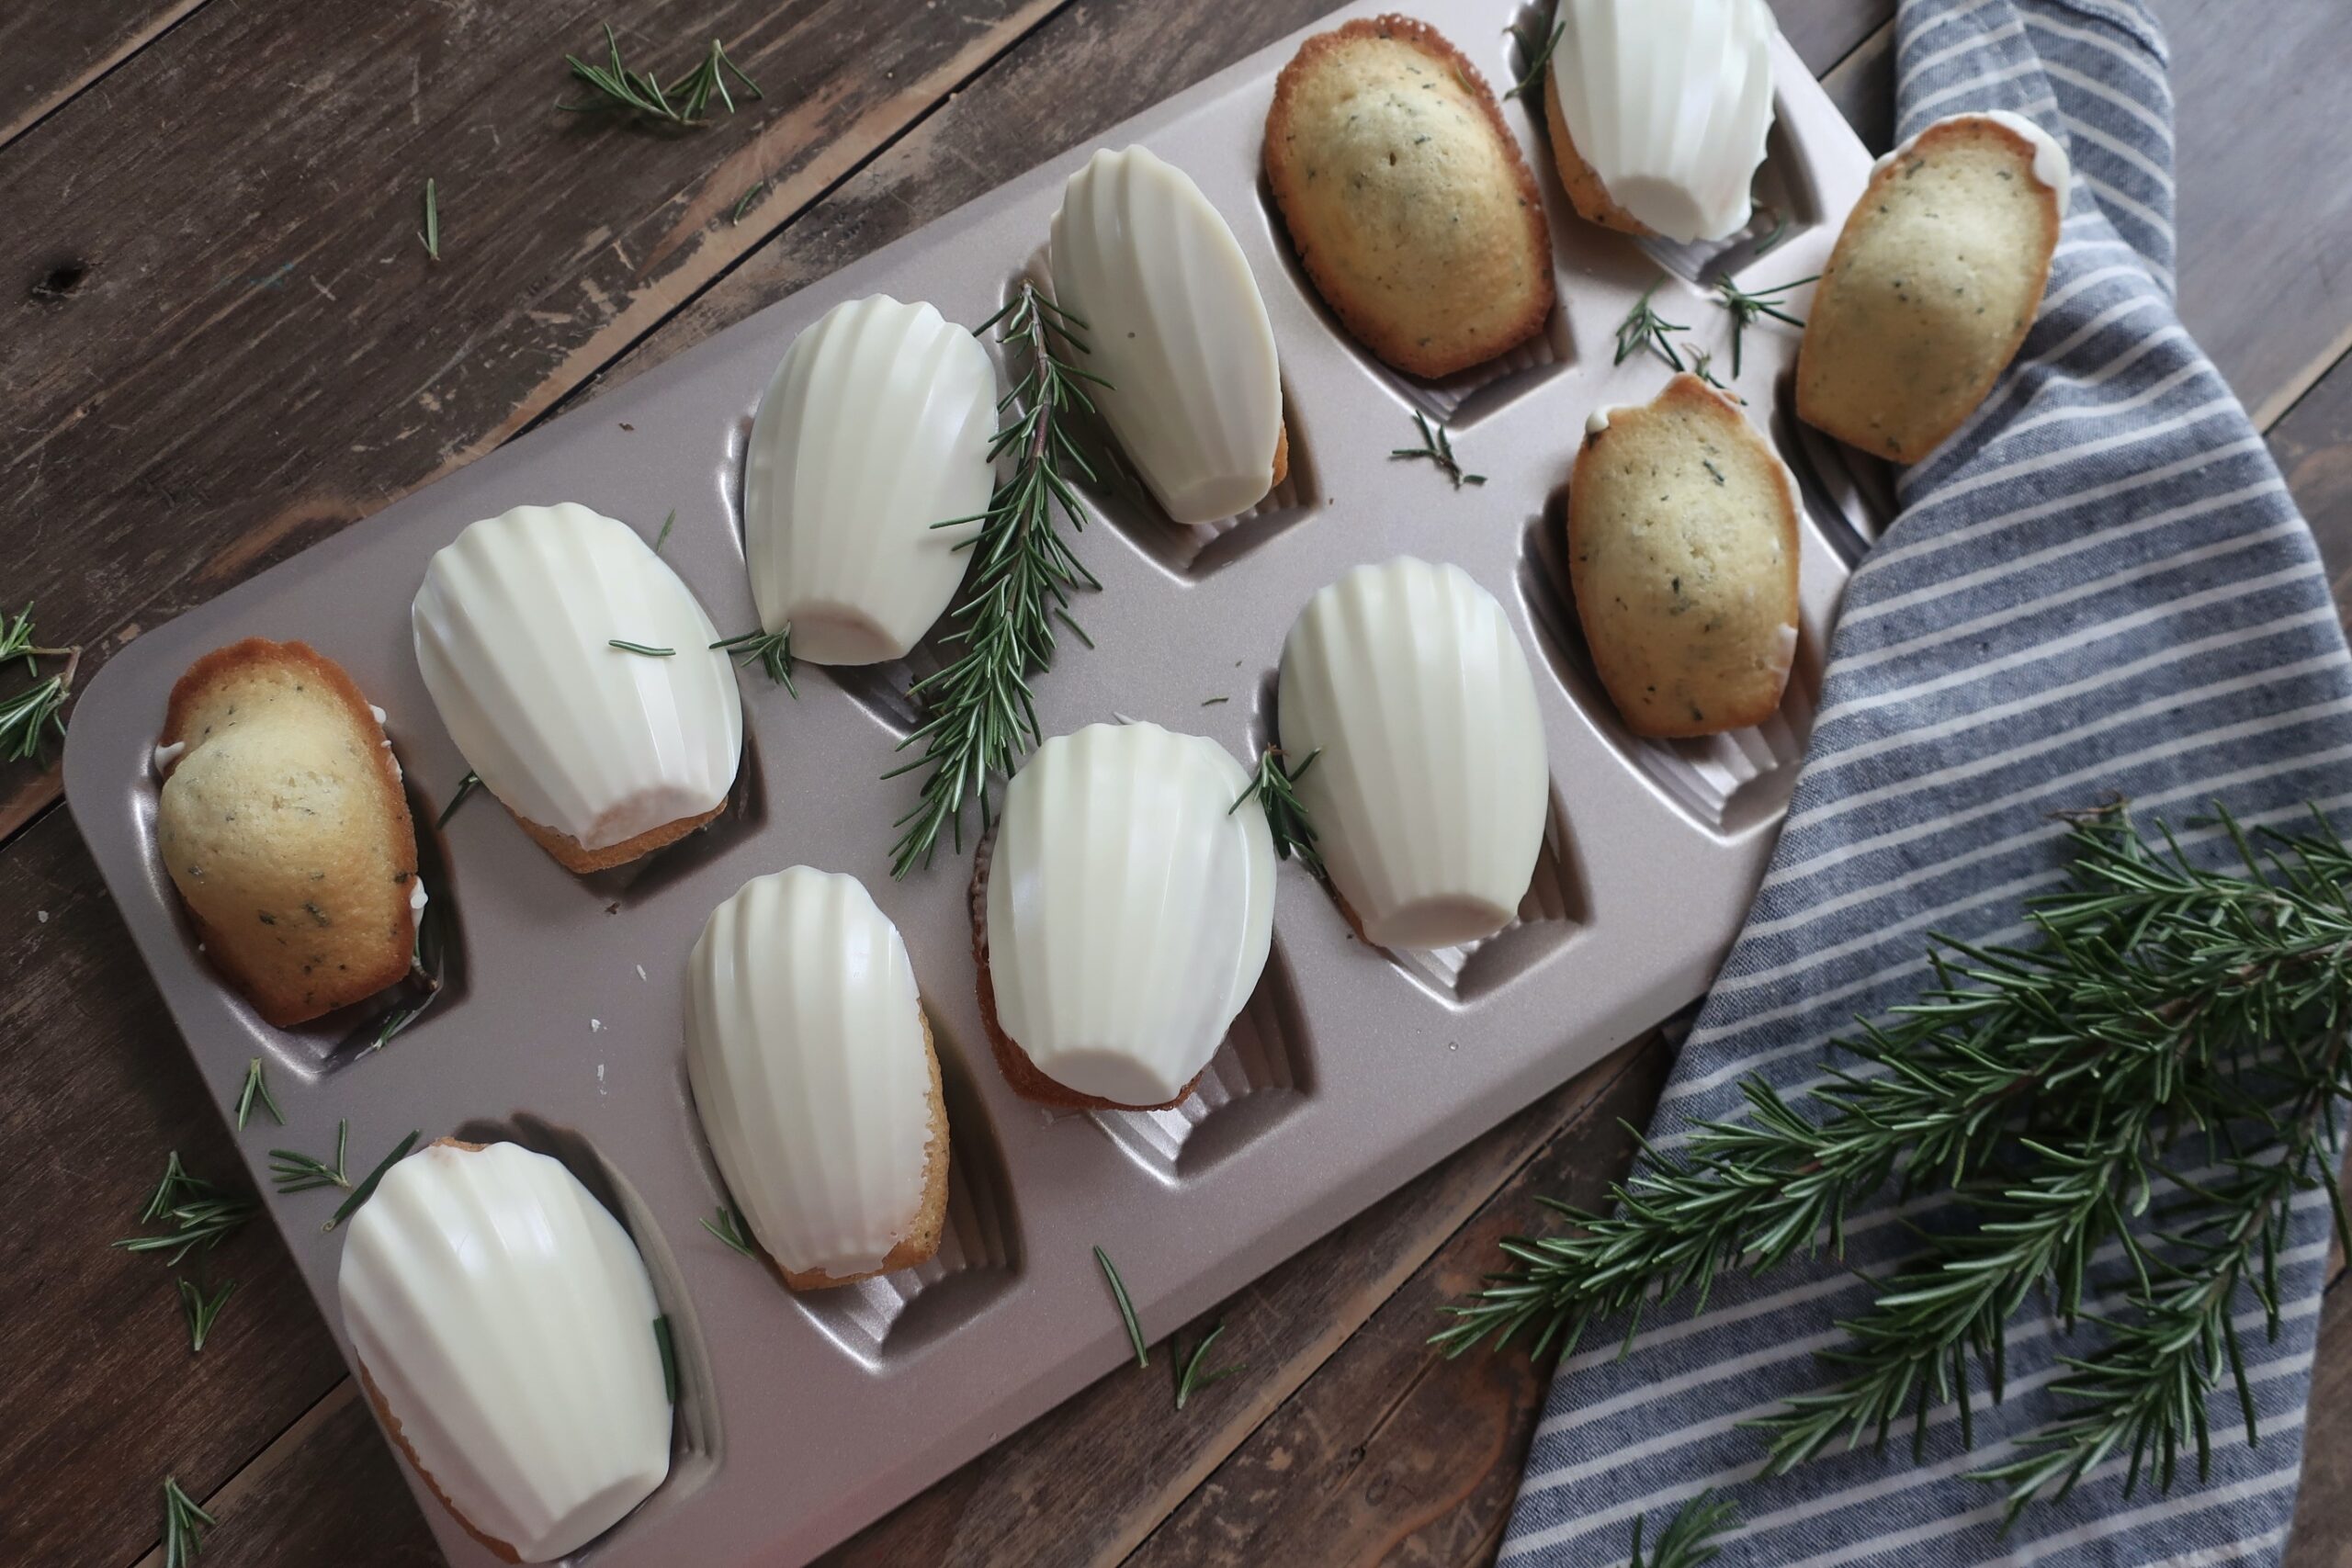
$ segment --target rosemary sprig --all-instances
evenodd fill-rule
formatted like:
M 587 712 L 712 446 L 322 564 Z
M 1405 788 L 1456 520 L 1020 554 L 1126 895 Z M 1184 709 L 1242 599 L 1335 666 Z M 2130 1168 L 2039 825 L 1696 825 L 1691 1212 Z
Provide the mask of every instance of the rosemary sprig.
M 166 1266 L 177 1267 L 192 1250 L 211 1250 L 250 1219 L 256 1207 L 253 1201 L 221 1194 L 213 1183 L 187 1173 L 175 1149 L 168 1154 L 164 1175 L 138 1218 L 141 1224 L 167 1224 L 164 1234 L 120 1238 L 110 1244 L 131 1253 L 169 1252 Z
M 263 1059 L 257 1056 L 250 1059 L 248 1070 L 240 1091 L 235 1112 L 235 1125 L 238 1132 L 244 1131 L 254 1104 L 258 1102 L 267 1111 L 273 1121 L 281 1127 L 285 1125 L 285 1119 L 266 1082 Z
M 1182 1360 L 1174 1397 L 1174 1407 L 1182 1412 L 1193 1394 L 1248 1370 L 1248 1362 L 1234 1363 L 1204 1374 L 1200 1370 L 1209 1349 L 1225 1330 L 1225 1324 L 1219 1323 L 1214 1326 L 1196 1343 L 1189 1356 Z
M 739 666 L 757 660 L 774 683 L 782 684 L 796 700 L 797 694 L 792 673 L 794 662 L 790 646 L 790 629 L 788 626 L 777 633 L 755 630 L 709 644 L 711 649 L 730 652 Z
M 1732 317 L 1731 349 L 1734 378 L 1741 374 L 1744 332 L 1759 318 L 1768 318 L 1802 330 L 1805 322 L 1786 311 L 1787 294 L 1819 280 L 1816 275 L 1751 293 L 1741 288 L 1728 276 L 1719 278 L 1716 285 L 1720 302 Z
M 435 821 L 435 831 L 445 829 L 458 808 L 481 784 L 479 773 L 469 769 L 462 778 Z
M 1925 1255 L 1883 1281 L 1829 1360 L 1839 1381 L 1758 1422 L 1772 1470 L 1784 1470 L 1838 1443 L 1883 1442 L 1891 1426 L 1958 1399 L 1964 1444 L 1973 1362 L 1996 1403 L 2003 1393 L 2006 1323 L 2023 1303 L 2046 1293 L 2063 1323 L 2092 1325 L 2100 1340 L 2054 1389 L 2076 1406 L 1980 1477 L 2005 1488 L 2010 1517 L 2036 1498 L 2056 1496 L 2116 1453 L 2168 1487 L 2185 1453 L 2207 1453 L 2205 1395 L 2233 1376 L 2251 1436 L 2255 1418 L 2233 1317 L 2243 1291 L 2278 1324 L 2278 1262 L 2294 1195 L 2324 1190 L 2345 1233 L 2334 1165 L 2335 1104 L 2352 1097 L 2352 853 L 2321 819 L 2310 832 L 2247 834 L 2224 812 L 2218 818 L 2242 865 L 2219 871 L 2193 863 L 2161 826 L 2152 840 L 2112 808 L 2075 820 L 2066 886 L 2027 904 L 2033 946 L 1947 945 L 1930 955 L 1932 983 L 1919 999 L 1842 1043 L 1865 1066 L 1836 1070 L 1804 1110 L 1751 1078 L 1746 1121 L 1700 1123 L 1679 1158 L 1651 1152 L 1604 1217 L 1554 1204 L 1573 1224 L 1564 1235 L 1507 1242 L 1510 1262 L 1433 1337 L 1451 1350 L 1529 1330 L 1536 1346 L 1566 1351 L 1592 1323 L 1690 1294 L 1700 1309 L 1722 1269 L 1763 1270 L 1822 1245 L 1841 1255 L 1848 1206 L 1892 1179 L 1906 1192 L 1949 1188 L 1961 1225 L 1927 1237 Z M 2093 1310 L 2091 1257 L 2119 1244 L 2132 1269 L 2117 1307 Z M 2191 1135 L 2220 1153 L 2221 1179 L 2192 1179 L 2172 1168 Z
M 177 1281 L 177 1288 L 189 1334 L 191 1353 L 200 1353 L 212 1326 L 225 1303 L 234 1289 L 234 1281 L 224 1282 L 217 1293 L 208 1300 L 195 1281 L 184 1278 Z
M 667 1403 L 674 1406 L 677 1402 L 678 1372 L 673 1329 L 666 1314 L 659 1314 L 652 1321 L 652 1330 L 660 1358 Z
M 339 1121 L 335 1157 L 333 1166 L 308 1155 L 287 1149 L 269 1150 L 272 1182 L 278 1192 L 290 1194 L 329 1186 L 347 1190 L 351 1185 L 345 1170 L 349 1128 L 347 1120 Z
M 424 226 L 419 237 L 427 253 L 429 259 L 436 263 L 441 260 L 439 220 L 436 184 L 433 178 L 427 178 L 424 193 Z
M 332 1232 L 367 1202 L 390 1168 L 407 1155 L 421 1134 L 413 1130 L 394 1146 L 391 1150 L 343 1201 L 322 1227 L 322 1232 Z
M 675 657 L 676 650 L 672 648 L 651 646 L 618 638 L 608 639 L 608 646 L 619 650 L 645 657 L 659 658 Z
M 1148 1367 L 1148 1350 L 1130 1296 L 1117 1269 L 1106 1252 L 1099 1244 L 1092 1247 L 1093 1256 L 1108 1284 L 1131 1345 L 1138 1368 Z
M 164 1568 L 185 1568 L 202 1551 L 202 1532 L 214 1527 L 217 1520 L 182 1490 L 175 1478 L 168 1476 L 163 1484 L 164 1513 Z
M 706 1218 L 701 1221 L 702 1226 L 731 1249 L 747 1258 L 756 1258 L 757 1252 L 749 1234 L 747 1224 L 740 1211 L 731 1204 L 722 1204 L 718 1207 L 715 1219 Z
M 35 760 L 51 733 L 62 738 L 65 728 L 62 710 L 74 681 L 83 649 L 77 645 L 57 648 L 37 645 L 30 604 L 12 620 L 0 614 L 0 666 L 20 658 L 35 683 L 22 691 L 0 698 L 0 761 Z M 39 675 L 42 660 L 63 660 L 63 670 L 43 678 Z
M 988 510 L 975 518 L 950 519 L 934 526 L 980 524 L 968 547 L 976 556 L 963 600 L 951 611 L 944 638 L 965 650 L 944 669 L 915 682 L 909 693 L 928 716 L 899 749 L 922 742 L 922 753 L 883 777 L 927 769 L 917 804 L 897 824 L 902 830 L 892 854 L 895 877 L 930 863 L 944 831 L 961 850 L 964 807 L 977 799 L 984 832 L 990 819 L 989 784 L 1012 772 L 1022 754 L 1041 738 L 1029 680 L 1050 665 L 1057 644 L 1057 622 L 1085 639 L 1068 610 L 1072 592 L 1101 586 L 1076 558 L 1057 528 L 1057 517 L 1082 531 L 1086 514 L 1066 470 L 1091 481 L 1097 474 L 1080 448 L 1074 425 L 1094 413 L 1085 384 L 1105 385 L 1071 357 L 1087 354 L 1082 323 L 1024 282 L 1006 306 L 975 331 L 997 328 L 1010 361 L 1024 365 L 1023 374 L 998 406 L 1009 415 L 991 444 L 991 459 L 1012 455 L 1012 472 L 995 488 Z
M 1505 100 L 1533 93 L 1543 86 L 1549 62 L 1565 30 L 1565 22 L 1555 20 L 1546 37 L 1540 25 L 1531 30 L 1515 24 L 1510 29 L 1527 63 L 1519 79 L 1503 96 Z
M 586 102 L 558 105 L 568 112 L 621 112 L 657 124 L 683 130 L 702 124 L 710 100 L 715 96 L 731 115 L 737 107 L 726 84 L 730 75 L 755 99 L 764 96 L 756 84 L 728 57 L 720 41 L 713 39 L 707 54 L 691 72 L 665 88 L 653 73 L 633 70 L 623 62 L 613 27 L 604 23 L 608 62 L 598 66 L 568 53 L 564 59 L 574 78 L 584 85 L 592 94 Z
M 1421 446 L 1392 449 L 1390 458 L 1428 459 L 1448 477 L 1457 491 L 1464 485 L 1484 485 L 1487 476 L 1463 471 L 1453 452 L 1446 428 L 1442 423 L 1433 427 L 1418 409 L 1412 414 L 1422 439 Z
M 1737 1523 L 1737 1511 L 1728 1499 L 1719 1498 L 1710 1488 L 1686 1502 L 1659 1534 L 1653 1555 L 1645 1556 L 1643 1536 L 1647 1516 L 1636 1517 L 1633 1529 L 1630 1559 L 1626 1568 L 1699 1568 L 1719 1556 L 1724 1549 L 1717 1538 Z
M 1311 753 L 1294 770 L 1285 767 L 1281 750 L 1269 746 L 1261 755 L 1252 781 L 1228 809 L 1228 817 L 1254 797 L 1263 809 L 1277 858 L 1286 860 L 1295 856 L 1316 875 L 1323 875 L 1325 867 L 1317 845 L 1317 834 L 1305 806 L 1295 793 L 1295 785 L 1320 755 L 1320 748 Z
M 1646 348 L 1652 351 L 1679 373 L 1687 367 L 1671 340 L 1672 335 L 1689 330 L 1686 325 L 1670 322 L 1657 313 L 1650 301 L 1662 282 L 1646 290 L 1618 328 L 1613 365 L 1621 365 Z

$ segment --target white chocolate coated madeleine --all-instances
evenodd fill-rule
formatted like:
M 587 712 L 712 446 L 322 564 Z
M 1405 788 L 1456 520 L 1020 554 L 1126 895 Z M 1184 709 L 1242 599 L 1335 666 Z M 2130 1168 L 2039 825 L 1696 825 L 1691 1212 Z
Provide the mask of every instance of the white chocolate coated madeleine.
M 1087 389 L 1126 457 L 1169 517 L 1181 525 L 1216 522 L 1257 505 L 1275 484 L 1283 412 L 1275 345 L 1264 302 L 1233 231 L 1188 175 L 1141 147 L 1099 152 L 1069 181 L 1051 231 L 1050 269 L 1057 304 L 1085 323 L 1078 334 L 1091 349 L 1072 360 L 1110 385 Z
M 476 1147 L 444 1141 L 397 1162 L 350 1223 L 338 1278 L 342 1314 L 380 1419 L 445 1504 L 476 1536 L 526 1562 L 548 1562 L 578 1549 L 620 1520 L 667 1476 L 673 1418 L 653 1320 L 661 1314 L 643 1263 L 624 1228 L 560 1162 L 507 1143 Z
M 1281 742 L 1295 770 L 1320 752 L 1297 783 L 1334 888 L 1369 941 L 1396 948 L 1441 948 L 1492 935 L 1516 917 L 1541 848 L 1548 808 L 1548 766 L 1532 676 L 1501 605 L 1460 568 L 1403 557 L 1360 568 L 1318 592 L 1300 613 L 1285 641 L 1277 689 Z
M 996 389 L 993 368 L 978 340 L 930 306 L 876 296 L 839 304 L 795 338 L 765 392 L 750 436 L 745 483 L 745 536 L 751 580 L 764 630 L 790 632 L 794 658 L 825 665 L 862 665 L 902 658 L 944 612 L 961 581 L 977 521 L 949 529 L 935 525 L 981 513 L 990 498 Z
M 696 1109 L 730 1193 L 759 1240 L 797 1289 L 831 1285 L 922 1262 L 936 1249 L 946 1197 L 947 1133 L 937 1068 L 908 953 L 899 931 L 855 877 L 797 866 L 751 880 L 712 913 L 692 952 L 687 971 L 686 1061 Z
M 1752 209 L 1751 186 L 1773 118 L 1770 47 L 1777 28 L 1765 0 L 1561 0 L 1556 16 L 1562 29 L 1546 70 L 1545 109 L 1556 164 L 1574 204 L 1586 220 L 1634 233 L 1653 233 L 1680 242 L 1728 239 L 1748 222 Z
M 718 813 L 733 784 L 741 748 L 741 714 L 735 677 L 726 654 L 709 648 L 719 635 L 692 592 L 631 527 L 579 504 L 525 506 L 472 525 L 433 558 L 412 609 L 415 657 L 444 723 L 472 771 L 553 855 L 575 871 L 616 864 L 672 840 Z M 611 646 L 616 639 L 671 651 L 651 657 Z
M 1001 1062 L 1018 1090 L 1046 1102 L 1155 1108 L 1178 1100 L 1213 1055 L 1258 982 L 1271 949 L 1274 858 L 1263 811 L 1254 804 L 1233 809 L 1250 779 L 1216 741 L 1136 723 L 1094 726 L 1045 741 L 1008 784 L 986 876 L 984 1008 L 991 1010 Z

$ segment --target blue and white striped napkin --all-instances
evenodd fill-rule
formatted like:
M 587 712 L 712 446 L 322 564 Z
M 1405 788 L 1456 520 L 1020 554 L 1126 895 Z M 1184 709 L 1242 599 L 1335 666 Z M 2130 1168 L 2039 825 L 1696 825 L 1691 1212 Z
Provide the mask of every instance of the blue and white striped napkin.
M 2249 823 L 2289 823 L 2311 799 L 2333 812 L 2352 804 L 2352 668 L 2311 535 L 2244 410 L 2175 315 L 2171 111 L 2164 38 L 2142 0 L 1903 0 L 1897 25 L 1902 133 L 1962 109 L 2007 108 L 2030 116 L 2068 146 L 2077 176 L 2044 308 L 2016 364 L 1974 419 L 1902 480 L 1903 511 L 1849 586 L 1811 743 L 1763 888 L 1667 1088 L 1653 1134 L 1670 1149 L 1691 1119 L 1740 1116 L 1739 1077 L 1755 1072 L 1796 1099 L 1822 1077 L 1827 1039 L 1917 993 L 1930 929 L 1985 942 L 2021 938 L 2020 900 L 2061 879 L 2054 812 L 2121 791 L 2140 814 L 2185 820 L 2218 798 Z M 1819 1460 L 1781 1479 L 1758 1480 L 1760 1440 L 1736 1425 L 1826 1382 L 1814 1353 L 1839 1343 L 1836 1320 L 1867 1305 L 1868 1287 L 1826 1261 L 1720 1282 L 1704 1314 L 1655 1314 L 1625 1355 L 1600 1325 L 1561 1370 L 1535 1439 L 1500 1560 L 1548 1568 L 1622 1562 L 1633 1518 L 1663 1516 L 1705 1487 L 1728 1488 L 1744 1518 L 1722 1560 L 1726 1566 L 2014 1562 L 2206 1568 L 2278 1560 L 2291 1518 L 2329 1234 L 2323 1193 L 2301 1202 L 2282 1273 L 2285 1332 L 2267 1342 L 2250 1299 L 2240 1317 L 2263 1439 L 2250 1450 L 2230 1386 L 2216 1392 L 2211 1479 L 2123 1495 L 2124 1459 L 2103 1465 L 2062 1506 L 2038 1506 L 2002 1538 L 2000 1494 L 1964 1473 L 2003 1456 L 2009 1438 L 2054 1416 L 2055 1354 L 2080 1350 L 2034 1305 L 2010 1326 L 2007 1404 L 1977 1416 L 1972 1453 L 1947 1407 L 1915 1465 L 1907 1443 Z M 1907 1248 L 1886 1201 L 1849 1227 L 1850 1263 L 1880 1272 Z

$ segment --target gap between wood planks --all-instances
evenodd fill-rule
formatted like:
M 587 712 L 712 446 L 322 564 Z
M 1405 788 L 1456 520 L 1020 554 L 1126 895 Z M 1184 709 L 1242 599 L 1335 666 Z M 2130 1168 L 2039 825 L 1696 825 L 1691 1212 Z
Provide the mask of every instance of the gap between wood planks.
M 138 53 L 157 41 L 208 4 L 211 0 L 179 0 L 170 8 L 163 11 L 117 41 L 110 51 L 91 62 L 82 72 L 45 98 L 33 102 L 11 122 L 0 125 L 0 149 L 38 129 L 43 122 L 86 92 L 100 85 L 108 75 Z
M 924 126 L 954 98 L 1074 4 L 1077 0 L 1046 0 L 1017 12 L 987 52 L 941 85 L 931 102 L 823 181 L 766 229 L 747 229 L 733 253 L 616 344 L 608 344 L 602 333 L 582 345 L 550 380 L 560 383 L 540 409 L 529 413 L 485 446 L 469 447 L 422 478 L 404 495 L 542 425 L 594 389 L 600 378 L 731 275 L 777 236 L 822 206 L 837 191 Z M 62 800 L 62 769 L 53 763 L 47 771 L 0 797 L 0 852 Z M 97 649 L 128 642 L 151 607 L 173 594 L 187 575 L 159 586 L 109 625 L 84 637 L 82 647 Z M 173 20 L 176 26 L 198 7 L 193 5 Z M 58 100 L 44 115 L 54 112 L 78 93 Z M 112 71 L 130 57 L 127 51 L 107 67 Z

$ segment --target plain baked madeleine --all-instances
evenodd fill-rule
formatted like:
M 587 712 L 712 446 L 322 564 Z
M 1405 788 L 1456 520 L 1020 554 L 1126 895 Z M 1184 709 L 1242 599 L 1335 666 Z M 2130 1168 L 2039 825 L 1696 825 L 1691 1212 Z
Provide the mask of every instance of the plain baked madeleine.
M 1776 711 L 1798 645 L 1798 542 L 1796 482 L 1778 456 L 1733 403 L 1692 375 L 1678 375 L 1648 405 L 1602 410 L 1592 417 L 1571 477 L 1567 542 L 1574 597 L 1592 660 L 1615 705 L 1635 734 L 1664 738 L 1697 737 L 1758 724 Z
M 2064 209 L 2069 175 L 2066 155 L 2041 128 L 2013 114 L 1968 114 L 1939 120 L 1880 162 L 1843 230 L 1817 288 L 1802 343 L 1797 372 L 1797 412 L 1809 423 L 1862 450 L 1905 463 L 1916 463 L 1946 439 L 1981 404 L 2020 346 L 2040 310 Z
M 171 693 L 159 755 L 169 759 L 156 813 L 157 848 L 212 965 L 275 1027 L 295 1025 L 375 994 L 402 978 L 411 966 L 417 911 L 417 856 L 413 823 L 380 721 L 344 670 L 303 643 L 250 638 L 198 658 Z
M 1452 44 L 1427 24 L 1394 15 L 1358 19 L 1308 39 L 1279 74 L 1265 129 L 1265 167 L 1274 197 L 1304 269 L 1347 330 L 1389 365 L 1418 377 L 1439 378 L 1493 358 L 1541 332 L 1555 299 L 1549 242 L 1537 185 L 1483 77 Z

